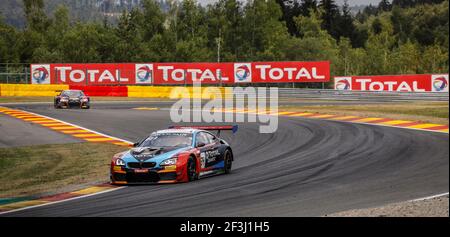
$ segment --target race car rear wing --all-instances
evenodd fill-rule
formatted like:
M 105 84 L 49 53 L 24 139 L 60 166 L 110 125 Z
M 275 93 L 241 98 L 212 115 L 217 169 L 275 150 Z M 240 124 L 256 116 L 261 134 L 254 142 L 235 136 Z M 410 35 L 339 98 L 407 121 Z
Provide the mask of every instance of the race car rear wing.
M 230 130 L 234 133 L 233 134 L 237 132 L 238 128 L 238 125 L 225 125 L 223 126 L 171 126 L 168 128 L 173 129 L 184 129 L 189 128 L 203 130 L 217 130 L 218 134 L 219 135 L 220 135 L 220 131 L 225 130 Z

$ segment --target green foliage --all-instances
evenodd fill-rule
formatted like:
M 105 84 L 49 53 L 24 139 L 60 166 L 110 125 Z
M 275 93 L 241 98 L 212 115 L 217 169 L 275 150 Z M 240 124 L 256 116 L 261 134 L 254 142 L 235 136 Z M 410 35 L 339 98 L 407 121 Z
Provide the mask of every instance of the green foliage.
M 383 1 L 377 6 L 369 6 L 355 16 L 351 14 L 348 5 L 338 8 L 333 0 L 254 0 L 250 1 L 228 0 L 219 0 L 205 7 L 195 0 L 167 1 L 163 12 L 159 0 L 144 0 L 139 8 L 124 10 L 116 22 L 110 22 L 107 16 L 95 15 L 102 20 L 89 22 L 74 20 L 83 18 L 74 17 L 74 1 L 62 0 L 22 0 L 23 12 L 27 20 L 24 28 L 17 29 L 7 24 L 0 18 L 0 63 L 13 63 L 75 62 L 79 63 L 98 62 L 184 62 L 217 61 L 218 47 L 220 43 L 220 61 L 242 61 L 327 60 L 331 62 L 333 75 L 391 74 L 448 72 L 448 49 L 449 39 L 448 0 Z M 8 6 L 17 8 L 17 3 L 8 2 Z M 48 9 L 53 9 L 51 14 L 45 14 Z M 85 18 L 91 14 L 86 11 Z
M 424 48 L 421 57 L 420 72 L 430 72 L 443 73 L 448 72 L 449 65 L 448 60 L 448 49 L 446 50 L 442 47 L 436 44 Z
M 318 12 L 311 12 L 309 16 L 300 16 L 295 18 L 297 25 L 303 36 L 298 42 L 297 47 L 298 56 L 294 59 L 297 60 L 311 61 L 315 60 L 325 60 L 336 61 L 337 52 L 337 48 L 336 41 L 332 37 L 327 31 L 321 28 L 321 24 L 320 15 Z
M 82 63 L 99 62 L 101 58 L 99 54 L 98 49 L 100 45 L 100 35 L 97 29 L 97 26 L 93 24 L 77 24 L 65 34 L 62 39 L 62 53 L 68 61 L 66 62 L 78 63 Z
M 18 31 L 14 28 L 8 25 L 4 24 L 0 14 L 0 62 L 18 62 L 19 60 L 19 51 L 17 47 L 17 41 L 19 37 L 19 35 Z
M 44 1 L 42 0 L 24 0 L 24 4 L 25 14 L 27 21 L 27 27 L 31 30 L 41 32 L 46 30 L 50 23 L 44 10 Z
M 163 30 L 163 25 L 165 18 L 161 10 L 161 8 L 155 1 L 151 0 L 144 0 L 143 3 L 143 23 L 142 27 L 144 32 L 144 40 L 150 40 L 154 35 L 162 33 L 164 29 Z

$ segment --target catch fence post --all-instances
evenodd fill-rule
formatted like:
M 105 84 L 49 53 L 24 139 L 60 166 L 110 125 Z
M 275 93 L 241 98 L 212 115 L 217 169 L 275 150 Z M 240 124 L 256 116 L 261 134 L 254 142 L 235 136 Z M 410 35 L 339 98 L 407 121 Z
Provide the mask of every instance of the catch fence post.
M 28 79 L 28 73 L 26 65 L 25 67 L 23 67 L 25 74 L 25 83 L 28 84 L 29 84 Z
M 5 84 L 9 84 L 9 76 L 8 63 L 6 63 L 6 81 L 7 83 Z
M 88 78 L 87 69 L 86 67 L 85 70 L 85 82 L 86 80 L 85 85 L 88 86 L 88 81 L 87 76 Z
M 55 67 L 54 71 L 55 69 L 55 73 L 54 76 L 55 74 L 54 84 L 58 85 L 59 84 L 58 75 L 56 67 Z

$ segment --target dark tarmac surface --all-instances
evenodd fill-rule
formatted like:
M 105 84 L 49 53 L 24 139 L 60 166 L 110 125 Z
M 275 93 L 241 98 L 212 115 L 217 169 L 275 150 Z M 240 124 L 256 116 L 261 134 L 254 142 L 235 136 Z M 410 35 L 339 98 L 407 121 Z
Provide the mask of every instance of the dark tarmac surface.
M 69 143 L 80 142 L 82 141 L 71 136 L 60 133 L 30 122 L 23 121 L 7 115 L 0 113 L 0 148 L 23 146 L 39 145 L 46 144 L 64 144 Z
M 150 185 L 126 187 L 112 192 L 50 205 L 13 212 L 1 216 L 319 216 L 346 210 L 371 207 L 448 192 L 449 188 L 449 138 L 448 134 L 348 123 L 315 119 L 280 117 L 278 131 L 272 134 L 258 134 L 258 123 L 241 123 L 239 130 L 234 136 L 224 131 L 222 138 L 230 142 L 235 154 L 232 173 L 203 179 L 190 183 L 167 185 Z M 134 142 L 155 130 L 167 128 L 171 124 L 168 111 L 142 111 L 129 109 L 135 107 L 153 107 L 152 103 L 134 103 L 116 104 L 101 103 L 93 105 L 92 110 L 55 110 L 49 105 L 36 104 L 28 105 L 9 105 L 8 107 L 22 109 L 55 118 Z

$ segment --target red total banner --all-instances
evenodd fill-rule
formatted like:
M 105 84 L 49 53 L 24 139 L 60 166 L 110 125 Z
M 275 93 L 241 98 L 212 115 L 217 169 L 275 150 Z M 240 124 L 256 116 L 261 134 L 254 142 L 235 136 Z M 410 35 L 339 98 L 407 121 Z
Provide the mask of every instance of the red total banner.
M 135 64 L 31 64 L 31 84 L 58 84 L 81 85 L 101 85 L 134 84 L 136 71 Z
M 171 84 L 192 84 L 195 82 L 199 82 L 203 84 L 221 84 L 219 83 L 228 84 L 233 83 L 233 63 L 158 63 L 154 65 L 154 84 L 158 85 Z
M 374 91 L 386 91 L 409 92 L 448 92 L 448 74 L 421 74 L 419 75 L 397 75 L 375 76 L 358 76 L 334 77 L 335 90 Z
M 260 62 L 252 63 L 252 72 L 254 76 L 253 82 L 267 83 L 288 82 L 328 82 L 330 79 L 330 63 L 327 61 L 322 61 L 318 62 L 270 62 L 272 63 Z
M 172 84 L 191 84 L 198 82 L 206 84 L 261 83 L 306 82 L 328 82 L 330 79 L 330 64 L 327 60 L 318 62 L 264 62 L 242 63 L 134 63 L 112 64 L 31 64 L 31 84 L 58 84 L 81 85 L 115 85 L 138 84 L 153 84 L 157 85 Z

